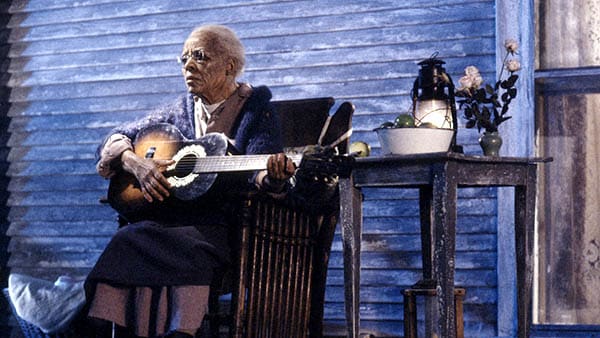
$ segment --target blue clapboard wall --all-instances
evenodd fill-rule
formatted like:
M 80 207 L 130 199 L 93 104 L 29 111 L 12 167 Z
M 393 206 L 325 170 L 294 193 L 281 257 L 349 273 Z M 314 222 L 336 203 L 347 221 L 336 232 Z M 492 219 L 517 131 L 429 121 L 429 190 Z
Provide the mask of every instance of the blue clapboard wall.
M 438 52 L 456 83 L 466 65 L 477 64 L 487 81 L 494 77 L 495 16 L 494 0 L 323 1 L 217 0 L 212 2 L 167 0 L 16 0 L 6 9 L 10 16 L 3 31 L 9 42 L 2 46 L 8 56 L 3 76 L 10 91 L 7 113 L 8 185 L 8 269 L 51 279 L 62 273 L 84 277 L 116 229 L 116 215 L 110 208 L 99 204 L 108 184 L 94 172 L 94 152 L 102 137 L 115 125 L 143 116 L 150 110 L 180 94 L 185 88 L 175 59 L 192 27 L 205 23 L 224 23 L 237 31 L 247 50 L 247 67 L 241 80 L 270 86 L 276 100 L 324 96 L 334 96 L 338 102 L 351 101 L 356 105 L 353 140 L 370 142 L 376 155 L 380 149 L 373 128 L 410 108 L 409 91 L 419 68 L 416 63 Z M 369 189 L 365 191 L 362 261 L 361 313 L 363 330 L 383 336 L 402 335 L 402 289 L 419 280 L 421 267 L 417 191 L 409 190 Z M 465 304 L 466 337 L 495 336 L 497 315 L 496 234 L 496 189 L 465 189 L 460 191 L 456 282 L 467 289 Z M 326 291 L 325 320 L 328 334 L 340 333 L 344 325 L 342 252 L 338 234 L 334 243 Z M 458 139 L 468 153 L 479 153 L 475 131 L 460 128 Z

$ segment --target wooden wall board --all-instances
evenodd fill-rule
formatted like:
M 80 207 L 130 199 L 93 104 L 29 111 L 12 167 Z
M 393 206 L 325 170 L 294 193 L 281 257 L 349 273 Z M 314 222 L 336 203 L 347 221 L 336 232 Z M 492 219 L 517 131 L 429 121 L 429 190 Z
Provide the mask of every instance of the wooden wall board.
M 176 58 L 183 41 L 194 26 L 210 22 L 225 23 L 237 31 L 247 51 L 246 68 L 241 80 L 270 86 L 275 100 L 332 95 L 338 102 L 351 101 L 356 105 L 352 140 L 362 140 L 372 144 L 374 155 L 381 151 L 373 128 L 411 108 L 410 89 L 418 71 L 417 63 L 438 51 L 455 83 L 467 65 L 477 65 L 488 82 L 495 75 L 495 2 L 491 0 L 321 1 L 219 0 L 208 3 L 171 0 L 14 0 L 0 12 L 0 55 L 5 55 L 0 66 L 5 87 L 2 92 L 3 133 L 0 163 L 4 176 L 5 224 L 9 257 L 6 269 L 50 279 L 68 273 L 83 279 L 117 227 L 115 212 L 98 202 L 106 193 L 107 181 L 95 174 L 94 153 L 98 144 L 112 127 L 140 117 L 185 92 Z M 385 336 L 399 336 L 402 331 L 402 305 L 401 290 L 420 279 L 420 264 L 417 191 L 413 190 L 366 189 L 363 247 L 362 306 L 363 330 Z M 496 329 L 497 279 L 496 189 L 462 189 L 459 195 L 456 282 L 467 289 L 465 304 L 466 336 L 493 336 Z M 334 241 L 326 293 L 325 324 L 331 334 L 343 327 L 343 274 L 339 230 Z M 464 129 L 461 121 L 458 139 L 468 153 L 479 153 L 476 131 Z

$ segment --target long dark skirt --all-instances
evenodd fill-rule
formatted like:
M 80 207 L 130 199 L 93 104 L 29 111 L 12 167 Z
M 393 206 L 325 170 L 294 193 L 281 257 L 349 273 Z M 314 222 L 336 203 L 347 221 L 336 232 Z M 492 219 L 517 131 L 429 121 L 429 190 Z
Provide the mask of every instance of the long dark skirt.
M 227 238 L 227 230 L 225 226 L 204 226 L 197 228 L 192 226 L 172 227 L 163 227 L 156 223 L 146 221 L 128 225 L 118 230 L 111 240 L 88 276 L 85 286 L 89 304 L 106 304 L 114 309 L 97 309 L 96 313 L 119 313 L 128 312 L 125 326 L 136 327 L 153 327 L 150 332 L 162 333 L 162 328 L 154 329 L 155 323 L 166 316 L 170 318 L 171 314 L 186 312 L 185 308 L 176 308 L 184 303 L 168 301 L 169 307 L 156 313 L 141 313 L 153 310 L 149 303 L 126 295 L 152 291 L 148 299 L 162 298 L 165 293 L 165 287 L 210 286 L 216 269 L 222 268 L 227 264 L 230 251 Z M 120 294 L 125 304 L 117 304 L 106 300 Z M 115 293 L 115 289 L 97 286 L 105 285 L 131 291 Z M 167 322 L 165 329 L 173 328 L 173 323 Z M 111 317 L 102 319 L 115 320 Z M 196 303 L 193 311 L 197 311 Z
M 227 263 L 230 251 L 227 239 L 227 229 L 223 226 L 204 226 L 198 229 L 192 226 L 174 227 L 161 227 L 155 222 L 145 221 L 125 226 L 117 231 L 98 260 L 88 277 L 88 282 L 106 282 L 112 284 L 126 286 L 202 285 L 210 285 L 215 269 Z

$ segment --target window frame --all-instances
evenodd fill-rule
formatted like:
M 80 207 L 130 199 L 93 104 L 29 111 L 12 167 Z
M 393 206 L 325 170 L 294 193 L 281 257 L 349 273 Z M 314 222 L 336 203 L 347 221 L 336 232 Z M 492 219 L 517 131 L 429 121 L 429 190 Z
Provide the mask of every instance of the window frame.
M 511 103 L 511 114 L 512 118 L 501 131 L 504 142 L 502 156 L 531 157 L 535 155 L 534 135 L 535 123 L 535 101 L 534 88 L 535 34 L 533 17 L 534 9 L 534 0 L 496 0 L 496 73 L 500 73 L 505 52 L 504 43 L 506 39 L 515 39 L 519 44 L 518 55 L 522 67 L 519 72 L 518 95 Z M 497 266 L 498 294 L 498 336 L 517 336 L 516 272 L 514 266 L 516 260 L 514 238 L 514 189 L 506 188 L 498 188 L 498 230 L 497 234 L 498 262 Z

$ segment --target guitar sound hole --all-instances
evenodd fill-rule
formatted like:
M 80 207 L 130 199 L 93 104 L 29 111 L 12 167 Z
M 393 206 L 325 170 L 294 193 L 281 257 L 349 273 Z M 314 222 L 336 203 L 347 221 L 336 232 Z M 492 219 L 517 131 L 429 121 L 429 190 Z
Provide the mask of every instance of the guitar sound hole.
M 189 154 L 184 156 L 177 162 L 173 171 L 172 176 L 180 177 L 184 177 L 187 176 L 192 173 L 195 165 L 196 160 L 196 156 L 193 155 L 193 154 Z

